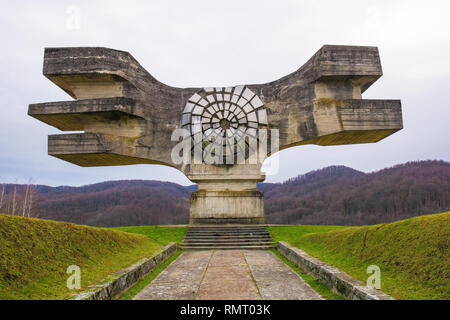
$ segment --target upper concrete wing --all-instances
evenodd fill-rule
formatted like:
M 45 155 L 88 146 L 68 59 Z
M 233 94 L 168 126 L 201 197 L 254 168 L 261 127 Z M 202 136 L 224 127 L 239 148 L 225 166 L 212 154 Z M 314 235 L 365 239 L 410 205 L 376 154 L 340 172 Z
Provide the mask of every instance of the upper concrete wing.
M 82 166 L 95 166 L 143 163 L 157 163 L 182 168 L 171 161 L 171 150 L 179 141 L 170 141 L 173 131 L 185 125 L 182 121 L 192 121 L 194 114 L 185 114 L 193 97 L 200 101 L 205 101 L 205 109 L 217 99 L 229 94 L 229 98 L 246 102 L 245 93 L 257 94 L 259 113 L 264 116 L 263 122 L 254 115 L 256 126 L 263 124 L 265 129 L 279 129 L 280 149 L 306 144 L 332 145 L 376 142 L 403 128 L 400 100 L 364 100 L 361 95 L 383 74 L 377 47 L 343 46 L 325 45 L 298 70 L 278 80 L 265 84 L 244 86 L 251 91 L 242 90 L 243 86 L 224 88 L 218 91 L 202 88 L 177 88 L 166 85 L 156 80 L 127 52 L 104 48 L 45 48 L 43 74 L 76 100 L 69 101 L 33 104 L 29 108 L 29 115 L 65 131 L 83 131 L 84 133 L 50 136 L 49 141 L 49 154 Z M 201 112 L 196 121 L 203 122 Z M 206 94 L 214 98 L 208 100 Z
M 268 111 L 269 127 L 278 128 L 280 137 L 280 149 L 303 144 L 334 145 L 376 142 L 403 128 L 400 100 L 362 100 L 362 94 L 383 74 L 377 47 L 345 46 L 325 45 L 307 62 L 298 70 L 276 81 L 267 84 L 250 86 L 263 100 Z

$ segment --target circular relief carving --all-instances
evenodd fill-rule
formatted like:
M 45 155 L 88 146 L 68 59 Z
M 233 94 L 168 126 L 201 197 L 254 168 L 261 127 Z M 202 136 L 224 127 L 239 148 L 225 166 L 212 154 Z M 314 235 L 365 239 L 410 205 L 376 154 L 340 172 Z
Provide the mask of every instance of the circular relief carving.
M 251 90 L 245 86 L 238 86 L 234 87 L 205 88 L 194 94 L 188 101 L 184 109 L 181 121 L 182 128 L 187 129 L 193 139 L 193 149 L 194 151 L 196 141 L 200 141 L 203 151 L 210 143 L 220 147 L 222 157 L 227 157 L 240 154 L 247 158 L 253 150 L 251 145 L 246 137 L 258 139 L 258 129 L 267 126 L 267 114 L 263 103 L 259 97 Z M 195 139 L 198 134 L 203 137 L 202 141 Z

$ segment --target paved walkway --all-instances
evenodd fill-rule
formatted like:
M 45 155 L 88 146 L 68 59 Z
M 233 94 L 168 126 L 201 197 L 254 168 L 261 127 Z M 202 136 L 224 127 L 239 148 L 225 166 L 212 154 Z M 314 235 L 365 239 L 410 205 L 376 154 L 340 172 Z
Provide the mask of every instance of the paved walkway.
M 183 253 L 163 271 L 133 299 L 140 300 L 233 300 L 257 300 L 261 299 L 280 300 L 317 300 L 322 298 L 289 267 L 270 251 L 236 250 L 220 250 L 216 251 L 187 251 Z

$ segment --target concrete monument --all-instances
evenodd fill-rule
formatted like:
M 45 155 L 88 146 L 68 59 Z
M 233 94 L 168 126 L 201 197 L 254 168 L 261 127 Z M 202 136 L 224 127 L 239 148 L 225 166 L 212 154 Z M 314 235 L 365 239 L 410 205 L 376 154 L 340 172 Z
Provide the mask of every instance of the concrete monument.
M 103 48 L 45 48 L 43 74 L 70 95 L 75 100 L 34 104 L 29 105 L 29 115 L 63 131 L 82 131 L 77 133 L 50 135 L 48 139 L 48 154 L 80 166 L 108 166 L 142 164 L 154 164 L 171 166 L 181 171 L 193 182 L 198 183 L 198 191 L 191 193 L 190 222 L 194 224 L 215 223 L 255 224 L 264 222 L 263 192 L 257 190 L 257 183 L 265 180 L 260 166 L 266 157 L 286 148 L 308 144 L 324 146 L 376 142 L 403 128 L 400 100 L 362 100 L 362 94 L 383 74 L 377 47 L 343 46 L 325 45 L 298 70 L 278 80 L 264 84 L 211 88 L 177 88 L 166 85 L 155 79 L 127 52 Z

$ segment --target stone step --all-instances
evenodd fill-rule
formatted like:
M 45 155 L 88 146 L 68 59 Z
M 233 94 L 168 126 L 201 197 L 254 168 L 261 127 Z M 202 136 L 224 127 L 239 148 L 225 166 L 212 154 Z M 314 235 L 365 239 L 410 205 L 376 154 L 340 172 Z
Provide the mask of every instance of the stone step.
M 187 227 L 194 229 L 208 229 L 206 228 L 217 229 L 221 228 L 224 229 L 229 229 L 250 228 L 264 228 L 268 226 L 265 224 L 192 224 Z
M 242 249 L 249 250 L 267 250 L 271 249 L 275 247 L 274 245 L 255 245 L 253 246 L 206 246 L 202 247 L 186 246 L 182 246 L 183 251 L 184 250 L 244 250 Z
M 183 247 L 238 247 L 259 246 L 274 246 L 273 242 L 269 241 L 265 241 L 267 242 L 248 242 L 242 243 L 238 242 L 220 243 L 213 242 L 205 243 L 181 243 L 182 248 Z
M 185 237 L 188 238 L 197 238 L 201 239 L 210 238 L 222 239 L 233 238 L 271 238 L 271 236 L 269 235 L 189 235 Z
M 197 240 L 220 240 L 239 239 L 237 240 L 246 239 L 254 239 L 256 240 L 273 239 L 269 236 L 188 236 L 184 238 L 186 239 L 193 240 L 199 239 Z
M 202 240 L 194 239 L 184 239 L 183 242 L 188 243 L 227 243 L 234 242 L 239 243 L 258 242 L 272 242 L 273 240 L 269 238 L 265 238 L 267 239 L 226 239 L 225 241 L 214 239 L 200 239 Z
M 242 238 L 271 238 L 271 236 L 269 235 L 188 235 L 184 237 L 186 238 L 193 239 L 206 239 L 208 238 L 219 239 Z
M 215 237 L 219 238 L 228 237 L 271 237 L 271 235 L 269 234 L 258 233 L 240 234 L 232 234 L 226 233 L 228 234 L 222 234 L 213 233 L 209 234 L 186 234 L 185 238 L 186 237 Z
M 267 227 L 265 226 L 227 226 L 229 227 L 223 226 L 191 226 L 188 228 L 193 229 L 262 229 Z
M 267 229 L 231 229 L 227 230 L 223 229 L 201 229 L 195 230 L 189 229 L 189 232 L 268 232 Z
M 185 234 L 188 235 L 212 235 L 210 234 L 217 235 L 254 235 L 252 234 L 261 235 L 269 235 L 271 234 L 266 231 L 262 231 L 246 232 L 236 232 L 222 231 L 202 232 L 193 232 L 189 231 Z
M 202 231 L 221 230 L 231 231 L 242 230 L 268 230 L 264 227 L 255 227 L 247 228 L 235 227 L 229 228 L 219 227 L 215 228 L 211 227 L 189 227 L 189 230 Z
M 200 250 L 215 249 L 219 250 L 224 249 L 254 249 L 265 250 L 275 247 L 271 236 L 265 226 L 243 226 L 223 227 L 219 226 L 201 227 L 195 227 L 190 227 L 187 232 L 184 240 L 181 245 L 182 248 L 186 250 Z
M 266 227 L 261 227 L 243 228 L 237 227 L 229 228 L 219 227 L 215 228 L 209 227 L 205 228 L 203 227 L 199 228 L 195 227 L 189 227 L 189 230 L 206 230 L 204 231 L 211 230 L 249 230 L 267 230 Z
M 190 229 L 263 229 L 267 227 L 265 226 L 240 226 L 230 227 L 218 226 L 212 227 L 195 226 L 191 226 Z
M 258 238 L 262 238 L 267 237 L 271 238 L 271 234 L 200 234 L 194 235 L 196 234 L 190 234 L 192 235 L 187 235 L 184 237 L 189 238 L 194 238 L 198 237 L 199 238 L 203 238 L 208 237 L 221 239 L 226 238 L 252 238 L 250 237 Z
M 221 237 L 228 236 L 232 237 L 245 236 L 255 236 L 259 237 L 264 236 L 271 236 L 270 234 L 266 233 L 234 233 L 236 234 L 230 233 L 222 233 L 224 234 L 216 233 L 203 233 L 199 234 L 186 234 L 186 236 L 210 236 Z
M 272 237 L 237 237 L 223 238 L 213 237 L 209 237 L 207 238 L 184 238 L 184 241 L 201 241 L 205 242 L 212 241 L 226 242 L 233 241 L 272 241 Z

